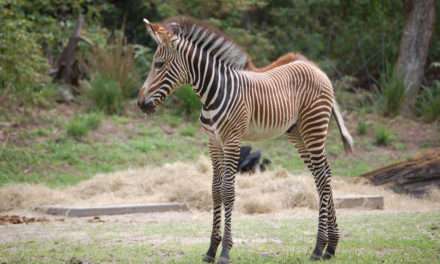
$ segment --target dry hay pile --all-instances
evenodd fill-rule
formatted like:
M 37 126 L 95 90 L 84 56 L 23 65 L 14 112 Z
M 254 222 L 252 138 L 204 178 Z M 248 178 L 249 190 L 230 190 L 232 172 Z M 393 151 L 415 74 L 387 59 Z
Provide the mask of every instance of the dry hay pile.
M 16 209 L 28 209 L 38 206 L 51 204 L 86 205 L 95 205 L 127 203 L 168 202 L 184 202 L 193 210 L 207 211 L 211 209 L 211 168 L 209 160 L 205 157 L 201 157 L 194 164 L 179 162 L 158 167 L 148 167 L 98 175 L 77 185 L 61 189 L 52 189 L 43 185 L 17 184 L 0 187 L 0 212 L 8 211 Z M 307 173 L 300 175 L 292 175 L 283 169 L 250 175 L 243 174 L 236 177 L 237 181 L 236 188 L 237 196 L 236 209 L 243 213 L 267 213 L 299 207 L 304 207 L 313 209 L 317 207 L 317 196 L 312 176 Z M 434 193 L 431 198 L 422 200 L 396 194 L 383 188 L 369 185 L 360 182 L 356 183 L 343 178 L 333 177 L 333 184 L 335 196 L 349 194 L 379 194 L 385 196 L 385 208 L 396 210 L 427 210 L 440 207 L 438 202 L 440 197 L 439 192 Z

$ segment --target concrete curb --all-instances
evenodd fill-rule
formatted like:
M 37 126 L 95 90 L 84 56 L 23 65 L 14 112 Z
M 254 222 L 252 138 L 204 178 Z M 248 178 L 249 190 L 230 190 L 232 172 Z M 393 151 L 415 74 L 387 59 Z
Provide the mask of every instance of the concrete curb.
M 353 195 L 351 196 L 345 196 L 335 197 L 335 207 L 338 208 L 358 208 L 378 210 L 383 210 L 384 208 L 384 197 L 379 195 Z
M 36 208 L 37 210 L 47 214 L 60 216 L 73 217 L 88 217 L 92 216 L 113 215 L 131 214 L 140 213 L 152 213 L 172 211 L 188 211 L 188 207 L 182 203 L 162 203 L 160 204 L 135 204 L 117 205 L 113 205 L 94 207 L 74 207 L 52 206 L 45 206 Z

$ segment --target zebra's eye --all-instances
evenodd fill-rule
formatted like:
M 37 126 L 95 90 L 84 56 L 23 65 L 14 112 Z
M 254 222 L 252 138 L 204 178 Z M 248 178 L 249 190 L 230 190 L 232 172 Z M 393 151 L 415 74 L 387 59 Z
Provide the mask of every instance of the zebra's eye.
M 159 69 L 163 67 L 164 63 L 164 61 L 157 61 L 154 63 L 154 67 L 157 69 Z

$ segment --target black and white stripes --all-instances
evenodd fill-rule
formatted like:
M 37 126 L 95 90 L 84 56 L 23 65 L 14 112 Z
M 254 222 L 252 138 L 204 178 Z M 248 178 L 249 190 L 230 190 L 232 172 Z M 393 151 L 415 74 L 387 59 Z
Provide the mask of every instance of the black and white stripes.
M 319 220 L 317 240 L 312 259 L 329 258 L 334 255 L 339 237 L 330 183 L 331 172 L 325 153 L 325 145 L 330 117 L 334 113 L 346 148 L 351 148 L 352 140 L 344 124 L 335 101 L 331 82 L 317 66 L 305 59 L 297 60 L 264 72 L 255 72 L 246 70 L 250 59 L 242 49 L 217 30 L 188 18 L 173 18 L 161 24 L 146 24 L 150 32 L 158 43 L 153 65 L 147 80 L 139 93 L 138 104 L 145 112 L 150 112 L 170 94 L 182 84 L 192 84 L 202 103 L 202 107 L 200 119 L 203 127 L 209 135 L 209 147 L 213 168 L 212 192 L 213 196 L 213 222 L 210 246 L 204 260 L 210 262 L 215 260 L 217 248 L 221 242 L 223 246 L 218 263 L 229 263 L 229 253 L 232 246 L 232 213 L 235 197 L 234 181 L 237 170 L 240 151 L 240 141 L 245 140 L 258 140 L 272 138 L 287 133 L 289 141 L 295 145 L 306 165 L 313 174 L 319 196 Z M 224 229 L 222 238 L 220 230 L 222 219 L 222 208 L 224 212 Z

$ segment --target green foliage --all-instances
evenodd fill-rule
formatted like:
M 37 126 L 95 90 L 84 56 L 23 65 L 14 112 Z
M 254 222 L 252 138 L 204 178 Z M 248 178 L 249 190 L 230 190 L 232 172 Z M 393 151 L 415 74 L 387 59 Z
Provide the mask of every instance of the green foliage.
M 99 113 L 89 113 L 91 114 L 81 115 L 75 117 L 67 123 L 66 128 L 67 135 L 72 137 L 76 139 L 79 139 L 85 136 L 89 131 L 97 129 L 101 121 L 102 117 Z
M 152 47 L 156 47 L 154 41 L 149 38 L 141 21 L 144 16 L 153 21 L 160 21 L 171 16 L 182 15 L 192 16 L 203 20 L 207 20 L 224 31 L 249 52 L 257 65 L 262 65 L 289 51 L 302 52 L 308 57 L 319 62 L 323 62 L 326 71 L 330 73 L 342 73 L 358 77 L 364 76 L 377 78 L 384 67 L 384 61 L 396 60 L 404 17 L 403 2 L 398 0 L 384 1 L 375 0 L 371 1 L 308 0 L 286 1 L 252 0 L 233 1 L 227 0 L 212 1 L 198 0 L 183 1 L 177 0 L 162 1 L 156 0 L 150 1 L 128 0 L 115 4 L 115 10 L 106 16 L 108 21 L 114 26 L 115 21 L 122 21 L 126 16 L 127 32 L 130 40 L 139 43 L 145 43 Z
M 179 100 L 180 102 L 178 105 L 178 109 L 184 111 L 184 113 L 189 114 L 193 113 L 200 112 L 201 107 L 201 103 L 199 98 L 198 97 L 194 92 L 191 85 L 186 85 L 182 87 L 181 87 L 176 90 L 175 95 Z
M 56 89 L 49 84 L 50 80 L 48 73 L 50 67 L 48 62 L 58 57 L 73 29 L 77 18 L 80 13 L 84 14 L 87 21 L 91 25 L 97 22 L 100 17 L 98 10 L 103 11 L 109 6 L 101 2 L 90 5 L 90 1 L 76 0 L 63 1 L 59 0 L 19 1 L 0 1 L 0 93 L 7 93 L 16 101 L 20 103 L 46 105 L 53 99 Z
M 381 88 L 382 89 L 379 100 L 380 107 L 382 111 L 385 116 L 395 116 L 399 114 L 403 103 L 405 98 L 405 87 L 403 81 L 395 71 L 387 72 L 382 74 L 380 82 Z
M 153 51 L 148 47 L 140 45 L 133 45 L 134 51 L 134 56 L 136 67 L 138 71 L 140 76 L 144 79 L 146 79 L 149 71 L 153 56 Z
M 418 114 L 422 116 L 427 122 L 432 122 L 440 119 L 440 81 L 434 81 L 432 87 L 425 87 L 423 91 L 419 97 L 417 101 L 416 106 Z
M 365 122 L 361 120 L 358 123 L 357 127 L 357 131 L 358 135 L 366 135 L 368 131 L 368 124 Z
M 122 112 L 123 108 L 123 95 L 122 91 L 119 86 L 118 82 L 113 79 L 109 78 L 105 75 L 97 74 L 91 82 L 91 87 L 88 93 L 88 97 L 92 100 L 94 108 L 95 108 L 107 114 L 118 114 Z
M 47 60 L 43 55 L 41 47 L 38 43 L 38 35 L 32 32 L 32 23 L 24 18 L 19 17 L 9 9 L 0 7 L 0 20 L 2 21 L 0 29 L 0 93 L 7 89 L 17 92 L 22 91 L 27 92 L 31 89 L 39 88 L 43 86 L 48 82 L 48 78 L 47 74 L 49 67 Z
M 386 128 L 381 126 L 381 127 L 376 128 L 375 135 L 375 144 L 379 146 L 387 146 L 391 143 L 393 136 L 391 132 Z

